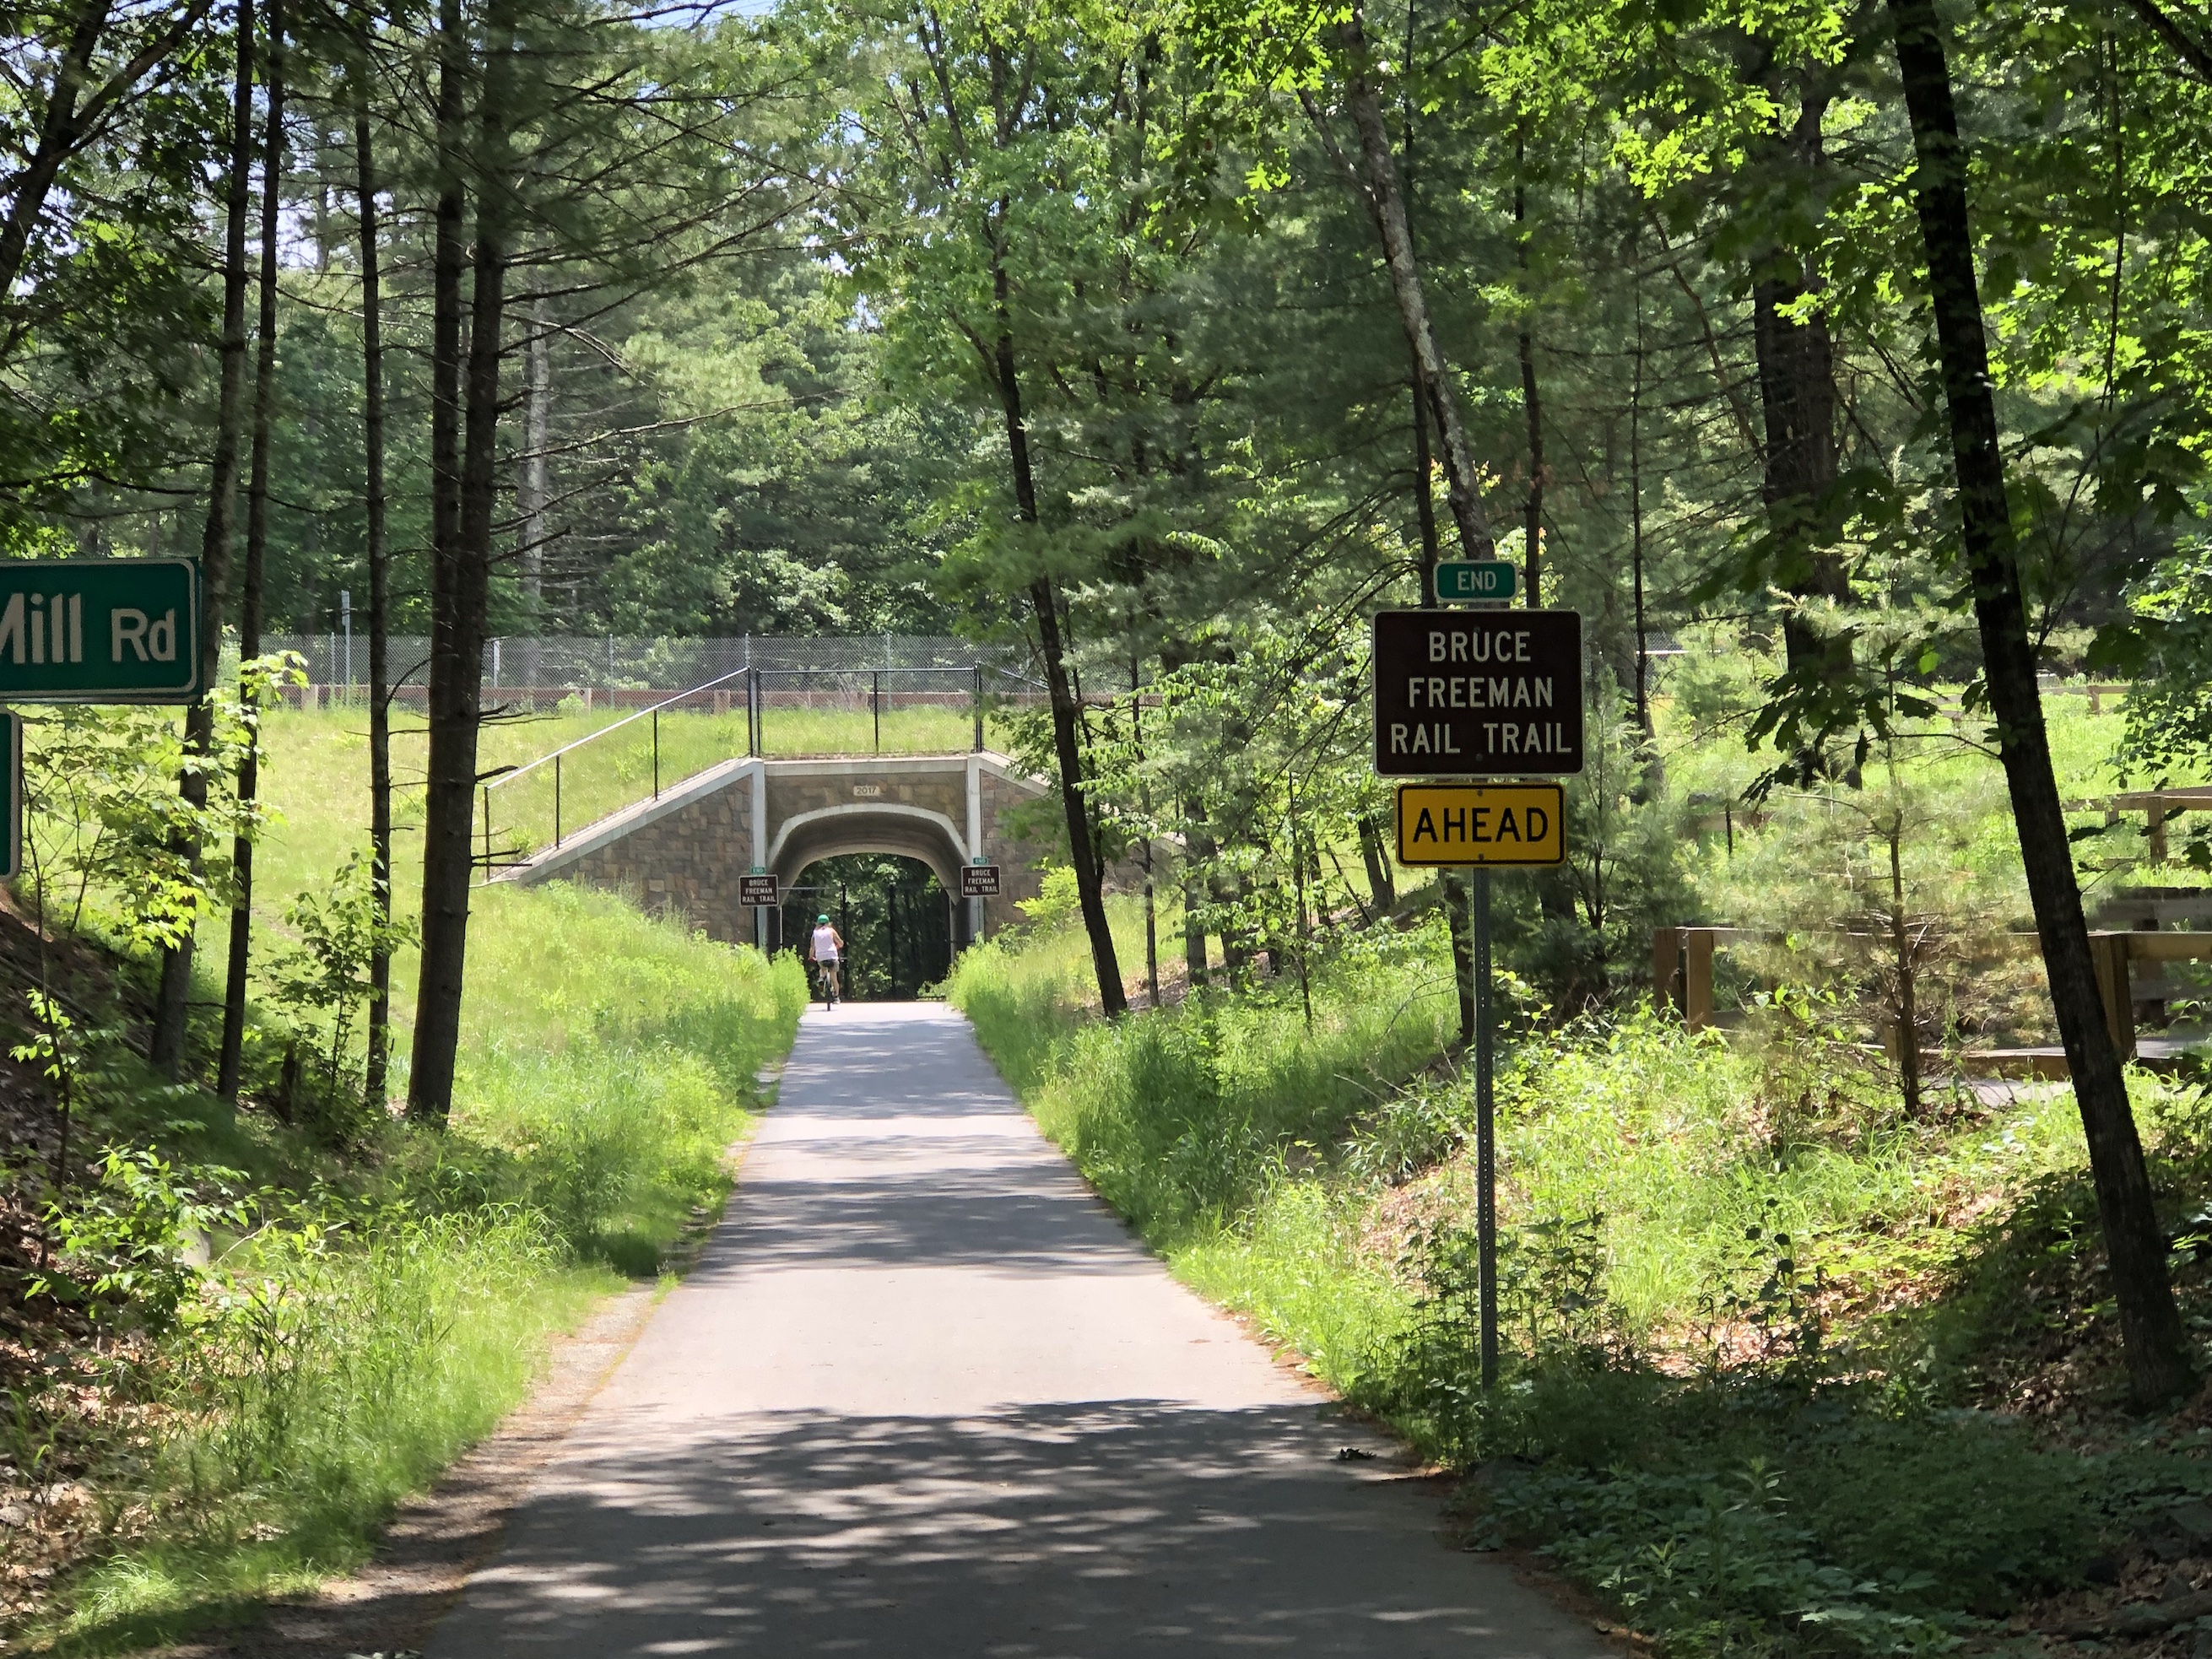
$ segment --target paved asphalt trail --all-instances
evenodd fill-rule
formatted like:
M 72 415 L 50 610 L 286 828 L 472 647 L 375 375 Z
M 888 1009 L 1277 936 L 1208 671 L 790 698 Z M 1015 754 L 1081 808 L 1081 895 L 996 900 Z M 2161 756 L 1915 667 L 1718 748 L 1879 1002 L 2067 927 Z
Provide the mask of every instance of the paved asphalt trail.
M 1436 1488 L 1400 1478 L 1381 1440 L 1322 1414 L 1323 1401 L 1227 1320 L 1175 1283 L 1096 1200 L 1018 1108 L 958 1016 L 932 1004 L 810 1011 L 728 1214 L 693 1273 L 674 1290 L 512 1521 L 505 1546 L 435 1634 L 428 1659 L 684 1655 L 912 1656 L 916 1659 L 1072 1659 L 1222 1654 L 1595 1659 L 1607 1652 L 1590 1629 L 1516 1583 L 1501 1565 L 1437 1544 Z M 1347 1443 L 1383 1452 L 1375 1462 L 1336 1460 Z

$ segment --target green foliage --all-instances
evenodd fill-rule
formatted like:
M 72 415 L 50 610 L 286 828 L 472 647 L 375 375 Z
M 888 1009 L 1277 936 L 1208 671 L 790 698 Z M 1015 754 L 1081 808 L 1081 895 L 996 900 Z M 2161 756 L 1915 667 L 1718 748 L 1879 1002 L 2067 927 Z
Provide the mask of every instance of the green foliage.
M 298 942 L 282 945 L 263 968 L 274 1002 L 296 1019 L 322 1030 L 326 1048 L 322 1080 L 324 1128 L 343 1140 L 359 1121 L 358 1089 L 349 1076 L 341 1085 L 341 1073 L 349 1057 L 355 1017 L 370 995 L 369 969 L 376 953 L 395 954 L 415 941 L 415 928 L 405 920 L 386 921 L 368 859 L 356 850 L 334 873 L 324 895 L 300 893 L 284 908 L 283 921 Z
M 757 1071 L 787 1048 L 806 994 L 795 964 L 716 945 L 605 896 L 556 889 L 489 896 L 473 931 L 469 1030 L 453 1121 L 441 1132 L 387 1121 L 364 1126 L 348 1164 L 307 1158 L 331 1177 L 272 1181 L 271 1153 L 302 1157 L 273 1127 L 246 1146 L 264 1162 L 258 1177 L 143 1148 L 110 1151 L 101 1188 L 56 1207 L 63 1247 L 50 1284 L 159 1340 L 126 1383 L 164 1408 L 150 1445 L 112 1445 L 94 1475 L 102 1485 L 141 1493 L 148 1522 L 71 1586 L 59 1630 L 86 1651 L 166 1638 L 271 1595 L 295 1593 L 363 1560 L 387 1514 L 492 1426 L 527 1387 L 545 1340 L 622 1280 L 659 1273 L 667 1249 L 727 1188 L 726 1152 L 750 1125 Z
M 41 912 L 71 931 L 88 926 L 109 932 L 130 948 L 150 951 L 173 944 L 218 901 L 227 866 L 219 858 L 204 863 L 189 855 L 191 846 L 225 848 L 244 823 L 231 784 L 251 729 L 231 705 L 229 717 L 217 719 L 216 750 L 206 762 L 193 761 L 210 782 L 207 805 L 195 808 L 174 787 L 186 763 L 179 725 L 171 715 L 137 708 L 59 705 L 27 720 L 24 791 L 27 818 L 26 864 Z
M 496 1197 L 522 1197 L 542 1207 L 568 1248 L 630 1273 L 652 1273 L 696 1205 L 711 1200 L 725 1184 L 724 1155 L 749 1125 L 757 1072 L 787 1048 L 808 994 L 796 959 L 710 943 L 678 922 L 654 922 L 612 896 L 557 886 L 540 892 L 491 894 L 473 930 L 469 1033 L 463 1053 L 452 1134 L 466 1147 L 441 1152 L 450 1179 L 465 1170 Z
M 56 1371 L 153 1410 L 151 1438 L 94 1429 L 91 1485 L 138 1504 L 143 1522 L 72 1580 L 47 1632 L 89 1651 L 157 1641 L 359 1563 L 394 1504 L 429 1480 L 521 1396 L 547 1339 L 627 1275 L 659 1273 L 669 1249 L 727 1189 L 726 1152 L 750 1124 L 760 1070 L 787 1049 L 806 994 L 795 964 L 707 942 L 678 919 L 652 920 L 615 896 L 559 889 L 477 895 L 457 1112 L 442 1132 L 365 1112 L 349 1083 L 338 1117 L 228 1112 L 196 1091 L 153 1080 L 112 1036 L 52 1006 L 35 1006 L 24 1055 L 75 1091 L 82 1135 L 106 1152 L 100 1181 L 52 1197 L 44 1294 L 74 1302 L 102 1333 L 131 1332 L 137 1346 L 56 1357 Z M 376 925 L 361 860 L 353 859 L 322 891 L 293 902 L 260 957 L 275 983 L 270 1012 L 310 1024 L 331 1067 L 353 1063 L 366 955 Z M 312 874 L 356 832 L 360 783 L 340 722 L 282 716 L 264 731 L 264 783 L 289 812 L 270 817 L 262 875 Z M 88 801 L 175 788 L 125 729 L 101 721 L 70 785 Z M 13 1399 L 13 1430 L 32 1459 L 72 1421 L 73 1389 L 34 1386 Z M 49 842 L 77 859 L 86 917 L 115 902 L 83 849 L 113 830 L 89 817 Z M 394 937 L 402 990 L 413 966 L 404 924 Z
M 2021 1595 L 2076 1583 L 2100 1540 L 2087 1472 L 2079 1462 L 2039 1452 L 2019 1428 L 1921 1414 L 1894 1419 L 1842 1397 L 1806 1403 L 1721 1388 L 1668 1388 L 1652 1379 L 1592 1393 L 1548 1376 L 1532 1382 L 1521 1402 L 1530 1419 L 1558 1422 L 1577 1407 L 1619 1413 L 1613 1426 L 1632 1456 L 1607 1468 L 1563 1456 L 1501 1475 L 1489 1492 L 1492 1521 L 1547 1539 L 1549 1553 L 1680 1654 L 1917 1653 L 1948 1650 L 1979 1616 L 2009 1608 Z
M 103 1322 L 119 1322 L 159 1334 L 166 1330 L 204 1282 L 203 1266 L 193 1259 L 214 1229 L 244 1225 L 248 1213 L 237 1195 L 240 1171 L 201 1164 L 185 1175 L 152 1149 L 110 1146 L 101 1159 L 100 1186 L 90 1193 L 67 1195 L 49 1204 L 45 1220 L 55 1261 L 28 1280 L 25 1294 L 87 1304 Z
M 1035 898 L 1020 902 L 1022 914 L 1033 927 L 1054 931 L 1067 925 L 1077 915 L 1079 901 L 1076 872 L 1066 866 L 1053 866 L 1043 872 L 1039 895 Z
M 1437 1052 L 1449 991 L 1403 975 L 1414 946 L 1370 938 L 1316 970 L 1316 1020 L 1308 1030 L 1295 993 L 1233 998 L 1202 994 L 1158 1015 L 1118 1023 L 1073 1023 L 1060 1006 L 1065 981 L 1024 973 L 1024 957 L 996 940 L 963 954 L 949 993 L 1032 1105 L 1043 1126 L 1109 1201 L 1153 1237 L 1182 1243 L 1205 1237 L 1250 1213 L 1288 1170 L 1330 1144 L 1380 1093 Z M 1368 999 L 1356 991 L 1392 969 L 1396 994 Z
M 538 1214 L 515 1206 L 427 1211 L 403 1200 L 353 1204 L 329 1193 L 271 1207 L 253 1235 L 232 1249 L 186 1314 L 165 1357 L 163 1402 L 174 1416 L 131 1474 L 148 1509 L 145 1531 L 94 1567 L 76 1587 L 62 1631 L 78 1651 L 114 1651 L 186 1629 L 274 1593 L 298 1592 L 365 1558 L 386 1516 L 492 1426 L 528 1382 L 544 1334 L 569 1322 L 609 1286 L 605 1275 L 576 1267 Z
M 2193 536 L 2171 557 L 2160 562 L 2130 593 L 2130 618 L 2135 630 L 2125 664 L 2139 681 L 2125 704 L 2126 727 L 2119 754 L 2124 763 L 2156 785 L 2196 777 L 2212 750 L 2212 539 Z M 2203 867 L 2203 854 L 2192 852 L 2191 861 Z
M 1477 1472 L 1466 1498 L 1478 1547 L 1511 1539 L 1540 1547 L 1672 1652 L 1695 1655 L 1947 1651 L 2030 1596 L 2072 1586 L 2152 1509 L 2203 1484 L 2187 1459 L 2134 1448 L 2092 1456 L 2044 1446 L 2024 1423 L 1953 1403 L 1985 1386 L 1973 1364 L 2020 1340 L 1990 1322 L 2092 1311 L 2094 1216 L 2071 1102 L 2057 1094 L 1935 1121 L 1908 1121 L 1838 1029 L 1835 1003 L 1785 990 L 1769 1024 L 1733 1044 L 1641 1010 L 1520 1031 L 1507 1042 L 1499 1078 L 1501 1388 L 1480 1389 L 1468 1079 L 1432 1066 L 1449 1025 L 1434 933 L 1317 970 L 1311 1031 L 1283 992 L 1201 998 L 1110 1024 L 1073 1014 L 1079 980 L 1048 932 L 963 957 L 951 992 L 1048 1132 L 1191 1284 L 1250 1316 L 1357 1404 L 1382 1414 L 1428 1456 Z M 1906 1279 L 1934 1299 L 1908 1317 L 1835 1323 L 1857 1288 Z M 2191 1096 L 2148 1095 L 2169 1147 L 2191 1146 Z M 1963 1194 L 1985 1195 L 1987 1222 L 1951 1218 Z M 2063 1188 L 2069 1226 L 2036 1221 Z

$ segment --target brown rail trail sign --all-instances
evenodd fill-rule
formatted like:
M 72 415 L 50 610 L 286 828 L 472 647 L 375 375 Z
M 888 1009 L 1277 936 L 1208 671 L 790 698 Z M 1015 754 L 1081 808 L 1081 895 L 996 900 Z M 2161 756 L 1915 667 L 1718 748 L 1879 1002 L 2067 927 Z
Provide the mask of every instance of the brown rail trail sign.
M 960 866 L 960 896 L 964 898 L 996 897 L 1000 893 L 1000 866 L 995 864 L 978 864 Z
M 1572 611 L 1382 611 L 1373 617 L 1375 764 L 1378 775 L 1397 777 L 1565 775 L 1580 773 L 1583 763 L 1583 658 L 1580 616 Z

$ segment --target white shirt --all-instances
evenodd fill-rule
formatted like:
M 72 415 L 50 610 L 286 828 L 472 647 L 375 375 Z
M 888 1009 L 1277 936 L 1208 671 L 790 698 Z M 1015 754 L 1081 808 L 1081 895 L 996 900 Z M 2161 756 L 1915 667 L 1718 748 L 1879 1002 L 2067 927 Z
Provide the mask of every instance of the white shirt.
M 830 926 L 818 926 L 812 932 L 812 955 L 817 961 L 836 961 L 838 955 L 836 932 Z

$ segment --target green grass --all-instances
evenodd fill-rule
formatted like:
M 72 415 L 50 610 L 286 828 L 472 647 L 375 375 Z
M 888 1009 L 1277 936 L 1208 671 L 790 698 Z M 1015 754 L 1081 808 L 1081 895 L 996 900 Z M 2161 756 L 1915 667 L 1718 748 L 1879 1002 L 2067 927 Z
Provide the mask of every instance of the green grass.
M 1539 1547 L 1675 1655 L 1938 1651 L 2042 1590 L 2068 1585 L 2156 1506 L 2212 1486 L 2212 1470 L 2150 1443 L 2051 1449 L 2021 1424 L 1982 1412 L 1990 1378 L 1966 1365 L 2070 1319 L 2095 1364 L 2099 1298 L 2083 1146 L 2069 1094 L 2051 1089 L 1993 1109 L 1961 1100 L 1917 1122 L 1904 1118 L 1891 1079 L 1832 1033 L 1785 1017 L 1729 1043 L 1639 1011 L 1508 1038 L 1498 1080 L 1502 1308 L 1507 1386 L 1486 1397 L 1476 1382 L 1470 1080 L 1439 1062 L 1452 1015 L 1435 923 L 1406 936 L 1349 938 L 1316 979 L 1310 1030 L 1294 987 L 1214 994 L 1111 1024 L 1077 1014 L 1080 961 L 1066 931 L 969 952 L 949 989 L 1046 1130 L 1187 1282 L 1296 1349 L 1316 1373 L 1447 1464 L 1485 1467 L 1466 1522 L 1478 1546 L 1511 1536 Z M 2176 1186 L 2202 1191 L 2212 1175 L 2174 1173 L 2205 1138 L 2174 1091 L 2139 1077 L 2138 1109 Z
M 767 962 L 750 948 L 718 945 L 674 924 L 645 918 L 618 898 L 558 885 L 534 890 L 495 889 L 479 896 L 454 1129 L 514 1158 L 530 1200 L 543 1208 L 573 1249 L 641 1277 L 652 1273 L 694 1206 L 718 1197 L 725 1184 L 723 1153 L 749 1129 L 757 1070 L 787 1049 L 807 993 L 795 957 Z
M 282 1228 L 260 1236 L 231 1267 L 237 1305 L 204 1317 L 174 1340 L 171 1358 L 188 1415 L 158 1441 L 135 1481 L 149 1536 L 101 1561 L 75 1585 L 58 1644 L 68 1652 L 123 1652 L 246 1613 L 272 1597 L 299 1594 L 365 1559 L 392 1510 L 494 1427 L 531 1384 L 548 1334 L 570 1326 L 620 1281 L 605 1269 L 582 1266 L 527 1208 L 464 1210 L 425 1215 L 393 1206 L 353 1218 L 357 1231 L 331 1249 L 325 1235 Z
M 550 1340 L 623 1282 L 657 1277 L 671 1245 L 728 1190 L 727 1150 L 748 1132 L 759 1101 L 755 1073 L 787 1049 L 806 991 L 796 963 L 717 944 L 605 895 L 560 886 L 477 893 L 454 1116 L 442 1133 L 392 1121 L 343 1157 L 259 1113 L 234 1117 L 206 1097 L 124 1091 L 106 1113 L 108 1138 L 159 1143 L 180 1165 L 179 1192 L 215 1164 L 244 1171 L 258 1220 L 122 1382 L 159 1408 L 151 1443 L 113 1441 L 90 1474 L 105 1499 L 143 1522 L 70 1583 L 33 1639 L 62 1651 L 106 1654 L 179 1637 L 359 1565 L 397 1503 L 427 1483 L 523 1398 Z M 259 916 L 273 919 L 289 891 L 321 881 L 365 822 L 365 743 L 345 715 L 278 714 L 270 720 L 267 791 L 282 814 L 262 846 Z M 395 963 L 403 1058 L 415 965 Z M 419 838 L 403 835 L 399 893 L 412 902 Z M 17 1432 L 36 1433 L 35 1407 L 18 1408 Z M 489 734 L 494 752 L 521 738 L 508 727 Z
M 965 752 L 974 745 L 973 717 L 965 710 L 931 706 L 886 708 L 878 725 L 867 710 L 769 706 L 763 722 L 763 753 L 773 757 Z M 652 719 L 640 719 L 564 757 L 559 767 L 559 824 L 563 836 L 651 794 L 653 787 L 654 740 Z M 659 780 L 664 787 L 747 751 L 746 717 L 741 706 L 734 714 L 669 712 L 659 717 Z M 554 767 L 542 765 L 491 792 L 495 847 L 526 854 L 553 843 L 556 810 Z M 622 714 L 551 714 L 487 730 L 483 769 L 532 760 L 611 726 Z M 1002 749 L 1009 736 L 996 715 L 986 720 L 986 744 Z
M 1906 879 L 1916 907 L 1973 916 L 1990 928 L 2029 926 L 2026 889 L 2002 769 L 1979 743 L 1988 718 L 1981 714 L 1956 731 L 1948 719 L 1901 721 L 1895 784 L 1906 805 Z M 1843 896 L 1886 878 L 1887 871 L 1865 861 L 1866 824 L 1854 802 L 1881 807 L 1893 787 L 1892 770 L 1879 750 L 1869 757 L 1860 787 L 1781 788 L 1754 814 L 1737 800 L 1734 850 L 1723 833 L 1703 835 L 1692 877 L 1713 918 L 1774 926 L 1810 876 Z M 1702 799 L 1715 818 L 1723 799 L 1738 798 L 1767 760 L 1746 750 L 1736 734 L 1742 716 L 1734 705 L 1717 709 L 1692 692 L 1655 701 L 1655 717 L 1670 791 Z M 2118 753 L 2125 725 L 2113 698 L 2095 715 L 2083 695 L 2050 695 L 2043 706 L 2061 798 L 2071 804 L 2100 799 L 2150 781 L 2127 773 Z M 2106 886 L 2145 880 L 2194 887 L 2203 878 L 2184 866 L 2152 867 L 2138 812 L 2081 849 L 2090 902 Z M 2180 856 L 2191 820 L 2183 817 L 2170 831 L 2170 856 Z M 2102 813 L 2076 811 L 2070 820 L 2079 826 L 2103 825 Z M 2193 774 L 2168 780 L 2177 785 L 2204 781 Z M 1808 869 L 1808 851 L 1820 867 Z

